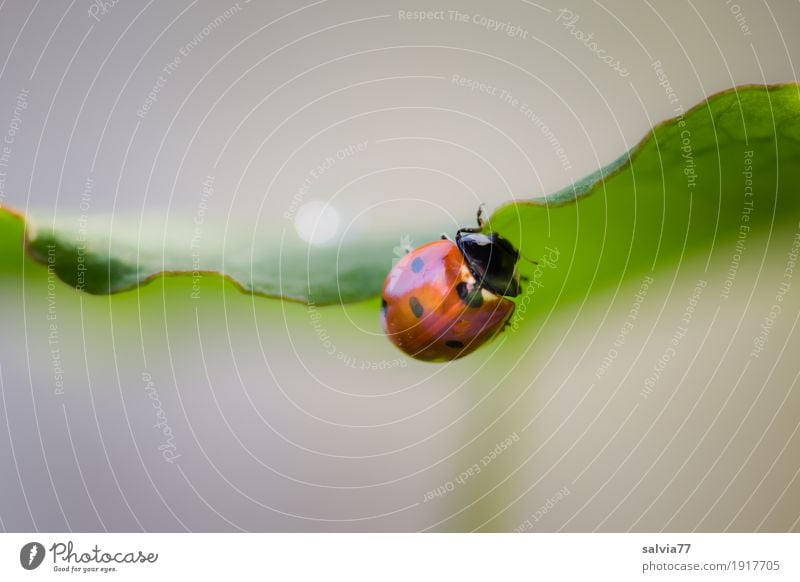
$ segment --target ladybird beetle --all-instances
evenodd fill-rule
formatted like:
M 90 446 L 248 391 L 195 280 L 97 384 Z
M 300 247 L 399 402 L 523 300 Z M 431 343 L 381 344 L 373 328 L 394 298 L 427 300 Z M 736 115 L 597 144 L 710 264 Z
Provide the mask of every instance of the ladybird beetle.
M 520 255 L 510 242 L 496 234 L 483 234 L 483 206 L 478 210 L 477 227 L 463 227 L 458 230 L 454 241 L 445 235 L 439 240 L 424 245 L 410 252 L 393 266 L 384 284 L 382 296 L 382 325 L 385 333 L 394 344 L 408 355 L 424 361 L 449 361 L 469 354 L 501 332 L 514 312 L 515 303 L 507 297 L 516 297 L 520 292 L 520 279 L 517 266 Z

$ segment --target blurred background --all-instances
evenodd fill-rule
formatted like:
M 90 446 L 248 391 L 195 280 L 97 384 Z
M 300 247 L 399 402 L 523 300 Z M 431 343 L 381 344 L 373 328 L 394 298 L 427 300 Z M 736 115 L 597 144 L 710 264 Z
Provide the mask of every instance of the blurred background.
M 770 316 L 796 230 L 780 228 L 751 237 L 727 300 L 720 297 L 729 267 L 690 258 L 647 279 L 635 278 L 584 303 L 522 326 L 462 361 L 433 366 L 405 358 L 381 335 L 377 301 L 317 308 L 246 295 L 219 278 L 203 277 L 197 302 L 191 278 L 167 278 L 113 298 L 84 295 L 56 280 L 44 267 L 8 256 L 0 273 L 0 526 L 7 531 L 800 531 L 798 348 L 798 289 L 788 290 L 781 315 Z M 194 2 L 4 2 L 0 8 L 0 131 L 4 136 L 0 204 L 38 217 L 42 224 L 75 216 L 112 225 L 158 220 L 174 228 L 241 235 L 272 230 L 286 245 L 334 245 L 345 234 L 398 233 L 398 246 L 423 229 L 451 230 L 473 220 L 476 207 L 551 193 L 611 161 L 637 143 L 653 125 L 732 85 L 796 81 L 800 42 L 793 30 L 800 14 L 797 2 L 640 3 L 428 2 Z M 692 322 L 678 349 L 659 365 L 691 301 Z M 748 357 L 768 320 L 764 352 Z M 636 322 L 620 345 L 619 335 L 633 308 Z M 668 74 L 675 96 L 666 94 L 656 70 Z

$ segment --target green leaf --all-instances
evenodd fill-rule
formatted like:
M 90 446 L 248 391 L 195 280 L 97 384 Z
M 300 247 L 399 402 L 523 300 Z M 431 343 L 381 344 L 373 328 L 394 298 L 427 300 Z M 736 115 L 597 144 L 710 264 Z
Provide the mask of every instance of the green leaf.
M 21 267 L 23 259 L 23 234 L 24 218 L 21 216 L 6 209 L 0 208 L 0 273 L 5 274 L 14 274 L 18 273 Z
M 293 231 L 262 229 L 249 236 L 214 231 L 213 227 L 200 231 L 167 225 L 155 218 L 138 221 L 93 217 L 89 220 L 62 219 L 46 228 L 36 226 L 30 229 L 26 247 L 33 258 L 43 263 L 52 262 L 56 274 L 69 285 L 92 294 L 108 294 L 130 289 L 163 276 L 186 275 L 198 283 L 202 278 L 223 276 L 244 291 L 260 295 L 319 305 L 354 302 L 378 294 L 385 277 L 397 256 L 398 236 L 386 236 L 366 242 L 355 237 L 345 240 L 340 246 L 316 247 L 300 240 Z M 435 233 L 422 233 L 412 237 L 420 241 L 430 239 Z
M 775 86 L 745 86 L 716 95 L 681 116 L 662 123 L 625 155 L 567 188 L 546 197 L 508 203 L 491 216 L 490 227 L 510 239 L 525 255 L 540 262 L 525 269 L 531 281 L 525 289 L 533 309 L 548 310 L 561 299 L 576 300 L 598 285 L 611 285 L 628 275 L 650 271 L 663 264 L 677 262 L 688 253 L 705 253 L 710 260 L 730 257 L 731 243 L 744 229 L 767 228 L 776 221 L 797 220 L 800 180 L 800 97 L 797 83 Z M 129 289 L 163 275 L 183 274 L 192 277 L 224 276 L 247 292 L 299 301 L 327 304 L 362 300 L 377 295 L 396 255 L 393 251 L 405 229 L 374 239 L 349 238 L 339 247 L 319 248 L 303 244 L 284 230 L 262 230 L 251 236 L 205 233 L 195 245 L 192 231 L 139 221 L 105 223 L 92 216 L 91 229 L 73 217 L 46 225 L 29 218 L 26 246 L 30 256 L 47 265 L 49 260 L 56 274 L 66 282 L 89 293 L 106 294 Z M 751 163 L 752 196 L 745 196 L 745 166 Z M 414 235 L 416 242 L 436 238 L 437 232 L 427 232 Z

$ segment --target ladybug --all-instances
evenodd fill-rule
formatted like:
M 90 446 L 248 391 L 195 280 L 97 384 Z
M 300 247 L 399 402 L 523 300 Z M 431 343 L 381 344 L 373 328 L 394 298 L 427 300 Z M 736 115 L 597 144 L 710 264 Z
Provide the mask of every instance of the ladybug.
M 508 324 L 516 305 L 509 298 L 520 294 L 520 278 L 517 267 L 520 255 L 510 242 L 496 234 L 483 234 L 483 205 L 478 210 L 477 227 L 462 227 L 456 232 L 455 241 L 443 234 L 442 239 L 424 245 L 410 252 L 395 265 L 385 280 L 382 295 L 382 326 L 389 339 L 409 356 L 426 361 L 449 361 L 465 356 L 495 337 Z

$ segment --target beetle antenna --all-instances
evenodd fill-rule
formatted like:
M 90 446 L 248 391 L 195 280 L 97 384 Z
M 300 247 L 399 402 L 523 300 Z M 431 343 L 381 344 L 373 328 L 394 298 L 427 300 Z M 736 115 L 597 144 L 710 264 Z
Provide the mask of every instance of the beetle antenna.
M 476 216 L 477 226 L 473 227 L 462 227 L 457 230 L 457 239 L 463 234 L 475 234 L 480 233 L 483 231 L 487 221 L 486 221 L 484 217 L 485 213 L 485 203 L 480 203 Z
M 539 263 L 538 261 L 530 258 L 524 255 L 523 255 L 517 250 L 518 257 L 529 263 L 534 265 L 538 265 Z

